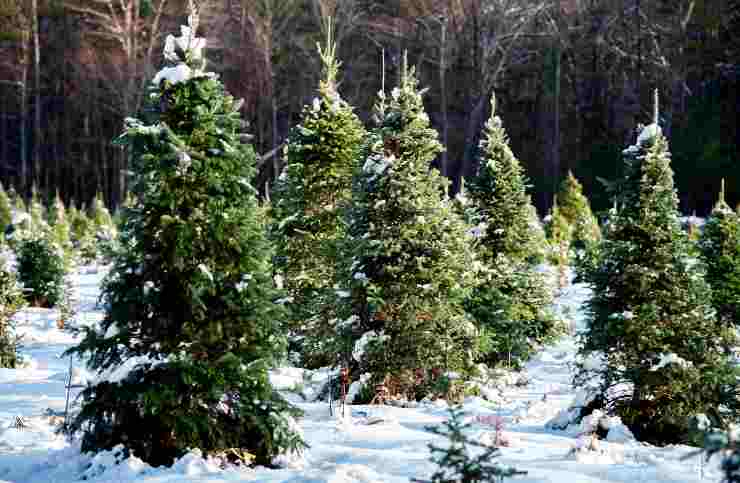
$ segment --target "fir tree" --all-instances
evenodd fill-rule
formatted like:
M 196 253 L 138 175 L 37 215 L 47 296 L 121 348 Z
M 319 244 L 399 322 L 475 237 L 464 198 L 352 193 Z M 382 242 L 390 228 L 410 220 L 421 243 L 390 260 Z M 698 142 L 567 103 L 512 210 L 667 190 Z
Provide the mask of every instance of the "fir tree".
M 17 350 L 20 338 L 14 332 L 15 329 L 13 319 L 16 314 L 25 304 L 21 285 L 18 282 L 14 273 L 6 265 L 6 261 L 0 257 L 0 368 L 15 368 L 17 361 Z
M 712 290 L 712 304 L 722 325 L 735 326 L 740 325 L 740 217 L 726 202 L 724 196 L 724 180 L 719 199 L 705 225 L 699 244 L 701 256 L 706 266 L 706 278 Z
M 11 201 L 1 182 L 0 184 L 0 229 L 4 233 L 5 229 L 12 223 L 12 214 Z M 4 240 L 4 236 L 0 238 L 0 244 Z
M 292 319 L 289 326 L 301 345 L 299 349 L 307 365 L 316 367 L 336 363 L 336 347 L 331 341 L 335 332 L 334 289 L 338 281 L 336 271 L 339 244 L 346 234 L 341 218 L 342 208 L 350 200 L 353 165 L 357 158 L 365 130 L 350 105 L 341 98 L 337 90 L 337 80 L 340 64 L 336 58 L 336 47 L 329 27 L 326 47 L 318 49 L 324 68 L 323 80 L 319 83 L 319 95 L 311 104 L 304 107 L 300 124 L 291 131 L 285 152 L 288 162 L 275 190 L 274 220 L 271 231 L 276 244 L 276 269 L 284 278 L 285 286 L 291 298 Z
M 551 255 L 551 262 L 558 268 L 558 284 L 561 289 L 567 285 L 567 268 L 569 261 L 570 246 L 572 240 L 573 228 L 564 214 L 563 214 L 556 197 L 550 217 L 549 225 L 550 237 L 552 250 Z
M 362 334 L 369 342 L 364 360 L 378 382 L 387 374 L 398 376 L 401 371 L 433 369 L 466 370 L 470 361 L 469 353 L 473 332 L 463 313 L 461 302 L 469 284 L 471 256 L 465 225 L 447 197 L 447 182 L 430 164 L 443 149 L 424 109 L 414 72 L 408 66 L 404 55 L 399 87 L 393 89 L 389 100 L 381 90 L 375 109 L 378 126 L 370 135 L 354 177 L 352 209 L 348 211 L 349 238 L 344 248 L 343 275 L 348 282 L 350 314 L 341 328 L 355 338 Z
M 58 190 L 49 211 L 49 223 L 51 226 L 51 235 L 52 241 L 58 245 L 64 254 L 65 267 L 69 268 L 72 262 L 72 242 L 70 236 L 70 226 L 68 221 L 65 207 Z
M 121 444 L 151 465 L 168 465 L 191 448 L 200 448 L 207 454 L 233 448 L 253 455 L 255 464 L 270 464 L 273 456 L 285 450 L 300 448 L 303 444 L 290 427 L 289 414 L 295 411 L 271 387 L 266 371 L 285 348 L 277 326 L 284 312 L 276 301 L 281 295 L 272 288 L 269 246 L 257 217 L 256 191 L 250 183 L 255 173 L 255 155 L 251 147 L 240 142 L 242 123 L 239 112 L 240 104 L 227 94 L 215 74 L 204 72 L 204 39 L 195 36 L 198 21 L 191 2 L 191 13 L 180 37 L 167 36 L 164 57 L 172 66 L 163 68 L 153 80 L 142 119 L 126 118 L 126 129 L 119 141 L 132 147 L 133 175 L 131 186 L 137 201 L 123 212 L 122 244 L 102 291 L 107 307 L 100 329 L 90 328 L 81 343 L 67 354 L 90 354 L 88 365 L 101 374 L 98 381 L 83 391 L 82 410 L 69 427 L 72 432 L 83 430 L 82 451 L 100 451 Z M 124 374 L 111 380 L 109 375 L 116 370 Z
M 46 220 L 46 209 L 42 203 L 38 191 L 34 185 L 32 189 L 32 195 L 28 210 L 31 220 L 30 227 L 31 232 L 35 235 L 40 235 L 45 234 L 48 230 L 49 226 Z
M 589 202 L 583 193 L 582 186 L 572 173 L 569 171 L 567 176 L 561 184 L 560 189 L 557 195 L 557 203 L 561 214 L 565 219 L 571 228 L 570 240 L 573 247 L 577 249 L 597 243 L 601 237 L 600 229 L 597 221 L 591 210 Z
M 598 375 L 609 408 L 613 408 L 639 439 L 657 443 L 687 442 L 688 438 L 688 418 L 694 414 L 715 411 L 723 418 L 736 416 L 738 408 L 735 377 L 726 350 L 735 344 L 735 335 L 716 321 L 710 303 L 710 294 L 699 265 L 690 260 L 688 239 L 680 226 L 667 141 L 657 123 L 657 99 L 655 121 L 641 131 L 636 144 L 624 150 L 626 177 L 620 182 L 617 206 L 593 264 L 583 273 L 594 292 L 588 305 L 589 323 L 580 352 L 585 357 L 600 355 L 605 363 L 595 370 L 582 367 L 578 380 L 591 380 Z M 614 387 L 625 382 L 632 389 L 617 391 Z
M 482 262 L 479 282 L 466 302 L 467 311 L 479 324 L 488 338 L 488 350 L 484 357 L 487 362 L 494 363 L 506 360 L 509 365 L 527 358 L 537 344 L 548 340 L 555 332 L 554 320 L 547 310 L 552 298 L 550 290 L 542 274 L 536 271 L 533 263 L 542 257 L 541 233 L 532 222 L 532 206 L 526 191 L 526 180 L 520 164 L 508 146 L 508 140 L 500 119 L 495 113 L 495 98 L 491 98 L 492 114 L 486 125 L 480 145 L 481 158 L 478 173 L 467 184 L 470 198 L 478 220 L 483 229 L 476 241 L 476 250 Z
M 432 461 L 440 467 L 432 476 L 430 480 L 412 479 L 417 483 L 501 483 L 508 477 L 527 474 L 526 472 L 495 462 L 500 453 L 499 449 L 493 446 L 486 446 L 467 437 L 463 432 L 471 427 L 471 423 L 463 423 L 463 410 L 459 407 L 451 407 L 449 411 L 450 417 L 444 424 L 445 430 L 433 425 L 426 428 L 431 432 L 446 437 L 449 441 L 449 445 L 443 448 L 430 443 L 429 447 L 432 454 Z M 484 450 L 475 456 L 471 455 L 470 447 L 480 447 Z

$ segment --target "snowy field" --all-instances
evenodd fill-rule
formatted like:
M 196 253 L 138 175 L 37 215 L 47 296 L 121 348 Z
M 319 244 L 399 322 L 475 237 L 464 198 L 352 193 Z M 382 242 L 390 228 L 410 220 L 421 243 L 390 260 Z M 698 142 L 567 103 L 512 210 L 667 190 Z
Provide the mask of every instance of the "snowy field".
M 331 416 L 326 402 L 310 402 L 328 375 L 326 371 L 311 372 L 285 367 L 270 375 L 275 385 L 306 414 L 299 422 L 310 448 L 299 458 L 286 458 L 283 469 L 222 469 L 213 461 L 202 458 L 197 451 L 191 452 L 170 468 L 153 468 L 134 457 L 123 459 L 116 450 L 95 455 L 81 454 L 78 442 L 70 442 L 53 432 L 65 408 L 65 389 L 70 361 L 58 356 L 79 340 L 70 332 L 57 328 L 58 311 L 28 308 L 17 317 L 19 331 L 23 336 L 23 369 L 0 369 L 0 483 L 135 482 L 159 483 L 174 482 L 214 482 L 243 481 L 299 483 L 394 483 L 429 477 L 436 467 L 429 460 L 428 442 L 444 443 L 444 439 L 428 432 L 424 427 L 442 423 L 447 416 L 445 403 L 426 403 L 410 409 L 387 406 L 349 406 L 345 417 Z M 538 353 L 521 374 L 511 374 L 481 391 L 489 400 L 476 397 L 466 399 L 464 407 L 468 419 L 475 422 L 470 435 L 483 442 L 494 440 L 490 416 L 500 416 L 505 422 L 504 435 L 510 445 L 501 448 L 501 462 L 529 472 L 508 482 L 616 483 L 720 481 L 716 460 L 703 465 L 699 456 L 683 459 L 696 448 L 677 446 L 658 448 L 631 441 L 616 424 L 607 441 L 600 441 L 597 449 L 574 451 L 585 443 L 580 435 L 586 422 L 560 430 L 547 429 L 545 424 L 574 402 L 577 393 L 570 385 L 576 342 L 571 335 Z M 96 324 L 103 315 L 96 305 L 102 272 L 95 267 L 84 267 L 76 277 L 79 308 L 74 325 Z M 589 290 L 577 285 L 569 287 L 557 300 L 555 310 L 581 328 L 583 320 L 579 309 Z M 74 360 L 73 385 L 92 378 L 80 361 Z M 26 425 L 21 430 L 14 427 L 19 416 Z

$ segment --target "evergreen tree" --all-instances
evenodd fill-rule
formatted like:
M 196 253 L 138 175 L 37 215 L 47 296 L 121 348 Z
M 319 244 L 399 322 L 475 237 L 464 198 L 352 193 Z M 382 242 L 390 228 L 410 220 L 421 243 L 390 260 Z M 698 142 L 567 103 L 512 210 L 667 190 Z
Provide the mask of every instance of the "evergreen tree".
M 714 411 L 720 418 L 735 417 L 738 407 L 735 377 L 726 350 L 735 344 L 735 334 L 716 322 L 710 303 L 710 294 L 699 265 L 689 258 L 689 243 L 680 226 L 667 141 L 657 123 L 657 99 L 655 121 L 641 131 L 636 144 L 625 150 L 625 177 L 619 184 L 616 212 L 612 216 L 594 263 L 585 270 L 584 277 L 593 289 L 593 296 L 588 305 L 589 323 L 580 352 L 584 358 L 599 354 L 605 362 L 597 369 L 582 367 L 578 379 L 584 381 L 598 377 L 608 407 L 613 408 L 639 439 L 657 443 L 688 442 L 688 418 L 694 414 Z M 615 392 L 614 387 L 625 382 L 632 388 Z
M 561 289 L 567 285 L 567 274 L 566 270 L 569 263 L 570 244 L 572 240 L 573 228 L 566 217 L 561 210 L 556 197 L 550 217 L 549 225 L 551 244 L 552 249 L 550 260 L 558 269 L 558 284 Z
M 65 265 L 69 268 L 71 264 L 73 255 L 71 250 L 73 249 L 70 234 L 70 226 L 68 221 L 65 207 L 58 190 L 49 211 L 49 223 L 51 226 L 51 238 L 54 243 L 57 244 L 64 254 Z
M 46 209 L 42 203 L 38 191 L 34 185 L 32 189 L 32 195 L 28 209 L 28 212 L 31 220 L 30 227 L 31 232 L 35 235 L 42 235 L 47 233 L 49 226 L 46 220 Z
M 378 382 L 387 374 L 398 376 L 403 370 L 428 370 L 435 369 L 468 370 L 473 329 L 465 317 L 461 303 L 470 281 L 471 254 L 465 225 L 447 197 L 447 182 L 430 164 L 443 149 L 424 109 L 414 73 L 404 57 L 399 88 L 394 88 L 389 100 L 381 90 L 375 110 L 378 126 L 370 135 L 353 181 L 353 206 L 347 213 L 349 236 L 343 252 L 343 275 L 348 282 L 349 296 L 346 300 L 350 315 L 341 328 L 354 340 L 362 333 L 364 341 L 370 340 L 363 360 Z
M 18 282 L 14 273 L 8 268 L 4 259 L 0 258 L 0 368 L 15 368 L 17 361 L 17 350 L 20 338 L 14 332 L 15 329 L 13 319 L 15 315 L 25 304 L 21 285 Z
M 338 282 L 336 271 L 339 243 L 346 236 L 341 217 L 342 209 L 350 199 L 353 164 L 357 158 L 365 130 L 351 106 L 341 98 L 337 90 L 337 77 L 340 65 L 336 58 L 336 50 L 330 27 L 325 48 L 318 47 L 324 70 L 323 80 L 319 83 L 319 95 L 311 104 L 304 107 L 300 124 L 291 131 L 286 148 L 287 165 L 276 187 L 271 233 L 276 245 L 276 269 L 284 278 L 284 284 L 292 300 L 289 305 L 292 315 L 289 327 L 301 345 L 299 349 L 303 356 L 304 364 L 314 367 L 335 363 L 337 359 L 336 348 L 331 342 L 335 333 L 334 288 Z
M 257 217 L 256 191 L 250 183 L 255 173 L 255 153 L 241 139 L 240 103 L 227 94 L 216 75 L 204 72 L 204 39 L 195 36 L 198 20 L 191 1 L 191 13 L 180 37 L 167 36 L 164 52 L 166 61 L 174 64 L 159 71 L 151 85 L 142 119 L 126 118 L 126 130 L 119 140 L 132 148 L 132 188 L 137 201 L 123 212 L 122 244 L 102 291 L 107 307 L 100 329 L 90 328 L 81 343 L 66 354 L 90 354 L 88 365 L 100 374 L 98 381 L 83 391 L 82 410 L 69 427 L 72 432 L 83 430 L 82 451 L 100 451 L 121 444 L 152 465 L 168 465 L 191 448 L 200 448 L 207 454 L 234 448 L 252 455 L 256 464 L 270 464 L 274 454 L 304 445 L 290 427 L 289 414 L 296 412 L 270 385 L 266 371 L 285 348 L 277 326 L 284 312 L 276 300 L 281 295 L 272 288 L 269 246 Z
M 19 240 L 16 248 L 18 263 L 17 269 L 18 273 L 18 279 L 27 290 L 26 297 L 35 307 L 55 307 L 61 298 L 64 285 L 65 265 L 62 251 L 48 236 L 48 232 L 43 234 L 32 234 L 25 238 Z
M 572 173 L 569 171 L 567 176 L 561 184 L 560 189 L 557 195 L 557 203 L 561 214 L 565 219 L 571 228 L 570 240 L 573 247 L 577 249 L 597 243 L 601 237 L 601 232 L 597 221 L 591 210 L 589 202 L 583 193 L 582 186 Z
M 1 182 L 0 184 L 0 230 L 4 233 L 5 229 L 12 223 L 12 214 L 11 201 L 8 195 L 5 191 Z M 4 236 L 0 236 L 0 244 L 4 240 Z
M 481 159 L 477 175 L 468 182 L 469 195 L 482 231 L 476 241 L 476 250 L 482 262 L 481 279 L 466 302 L 467 311 L 477 321 L 489 340 L 485 345 L 489 348 L 483 358 L 491 364 L 506 360 L 509 365 L 527 358 L 537 344 L 544 342 L 555 334 L 555 321 L 546 308 L 553 302 L 551 292 L 543 275 L 535 270 L 534 263 L 542 256 L 541 233 L 532 222 L 532 206 L 526 191 L 526 181 L 521 165 L 509 148 L 506 133 L 495 111 L 495 98 L 491 98 L 492 114 L 485 127 L 480 146 Z
M 706 223 L 700 240 L 699 247 L 702 259 L 706 266 L 706 278 L 712 290 L 712 304 L 722 325 L 735 326 L 740 325 L 740 216 L 729 207 L 724 198 L 724 180 L 719 199 Z
M 463 410 L 459 407 L 450 407 L 449 412 L 451 417 L 443 424 L 444 429 L 434 426 L 426 427 L 430 432 L 446 437 L 449 441 L 449 445 L 443 448 L 430 443 L 429 447 L 432 453 L 432 461 L 438 465 L 439 469 L 432 475 L 431 480 L 423 480 L 415 478 L 411 481 L 418 483 L 501 483 L 508 477 L 527 474 L 528 473 L 493 461 L 500 453 L 499 449 L 493 446 L 486 446 L 466 436 L 463 431 L 472 427 L 471 423 L 463 423 Z M 484 448 L 476 457 L 470 455 L 470 446 Z

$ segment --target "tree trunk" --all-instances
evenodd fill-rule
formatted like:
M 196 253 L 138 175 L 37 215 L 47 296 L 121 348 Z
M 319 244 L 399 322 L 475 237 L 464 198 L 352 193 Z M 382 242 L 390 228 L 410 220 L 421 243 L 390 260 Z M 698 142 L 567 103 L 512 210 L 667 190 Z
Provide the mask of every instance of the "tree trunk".
M 31 19 L 34 50 L 34 83 L 35 103 L 33 156 L 34 168 L 34 180 L 37 186 L 40 186 L 41 178 L 41 144 L 42 140 L 41 129 L 41 93 L 40 84 L 41 80 L 40 69 L 40 54 L 39 35 L 38 12 L 38 0 L 31 0 Z
M 18 193 L 24 200 L 27 194 L 28 178 L 27 127 L 26 123 L 27 115 L 27 92 L 28 70 L 28 60 L 29 40 L 28 36 L 24 33 L 22 44 L 22 48 L 20 92 L 20 107 L 19 111 L 20 135 L 20 181 L 18 189 Z
M 445 149 L 441 154 L 440 169 L 442 176 L 447 176 L 448 172 L 448 121 L 447 98 L 447 94 L 445 78 L 446 70 L 446 58 L 447 24 L 445 19 L 441 24 L 440 62 L 439 65 L 439 75 L 441 99 L 440 98 L 442 121 L 442 142 Z

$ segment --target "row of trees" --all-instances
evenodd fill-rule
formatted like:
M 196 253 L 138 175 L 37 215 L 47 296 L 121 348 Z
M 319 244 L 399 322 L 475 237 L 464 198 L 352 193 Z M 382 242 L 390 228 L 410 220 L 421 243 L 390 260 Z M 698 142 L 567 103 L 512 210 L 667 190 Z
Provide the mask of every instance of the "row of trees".
M 85 355 L 100 379 L 83 391 L 83 407 L 68 429 L 83 432 L 82 451 L 108 449 L 120 443 L 151 464 L 168 464 L 192 446 L 211 453 L 240 454 L 242 461 L 269 465 L 276 454 L 304 447 L 289 421 L 295 411 L 270 386 L 266 370 L 284 358 L 287 339 L 294 343 L 308 365 L 327 363 L 349 365 L 353 376 L 369 369 L 380 380 L 410 373 L 409 384 L 399 389 L 415 395 L 421 384 L 452 370 L 471 373 L 477 361 L 526 356 L 531 347 L 554 335 L 554 322 L 546 311 L 551 292 L 534 264 L 542 261 L 544 235 L 526 191 L 522 168 L 509 148 L 499 117 L 492 116 L 481 144 L 482 168 L 472 185 L 470 199 L 454 201 L 447 195 L 447 181 L 428 164 L 443 149 L 424 109 L 413 68 L 404 60 L 400 82 L 388 95 L 382 90 L 376 102 L 376 126 L 368 132 L 337 91 L 338 64 L 331 30 L 320 54 L 325 70 L 318 97 L 304 108 L 301 123 L 292 132 L 285 150 L 288 163 L 277 186 L 273 209 L 265 210 L 257 202 L 255 152 L 244 140 L 240 106 L 211 72 L 205 72 L 204 39 L 195 36 L 199 17 L 193 12 L 179 37 L 168 36 L 164 51 L 168 63 L 149 86 L 140 118 L 128 118 L 120 141 L 132 147 L 134 200 L 123 210 L 119 247 L 102 290 L 107 309 L 101 327 L 88 328 L 83 341 L 67 353 Z M 519 345 L 495 346 L 505 336 Z M 471 314 L 494 314 L 490 320 L 473 318 Z
M 203 27 L 211 42 L 215 69 L 231 92 L 245 99 L 241 114 L 250 121 L 259 158 L 257 185 L 264 195 L 266 181 L 272 183 L 286 162 L 279 153 L 322 71 L 313 54 L 313 45 L 325 33 L 326 18 L 334 18 L 339 54 L 347 60 L 344 77 L 345 95 L 361 119 L 369 121 L 380 82 L 377 72 L 382 49 L 389 55 L 383 73 L 398 82 L 403 52 L 408 51 L 422 84 L 431 87 L 426 100 L 432 126 L 440 132 L 444 150 L 433 161 L 457 190 L 461 177 L 475 174 L 478 135 L 489 114 L 488 99 L 498 91 L 499 110 L 507 119 L 513 145 L 536 184 L 535 203 L 542 213 L 549 208 L 557 181 L 569 168 L 577 173 L 600 210 L 610 206 L 595 178 L 620 175 L 619 148 L 629 137 L 651 88 L 658 85 L 673 100 L 663 112 L 666 134 L 672 139 L 682 210 L 708 212 L 712 203 L 707 194 L 723 175 L 729 179 L 728 200 L 735 201 L 737 142 L 737 18 L 734 2 L 715 0 L 683 0 L 676 2 L 593 0 L 392 0 L 201 0 Z M 89 200 L 100 189 L 115 207 L 123 203 L 128 155 L 111 145 L 125 116 L 143 106 L 142 90 L 161 61 L 158 39 L 177 27 L 185 0 L 4 0 L 0 11 L 0 173 L 4 182 L 27 194 L 33 181 L 46 194 L 59 188 L 64 199 Z

